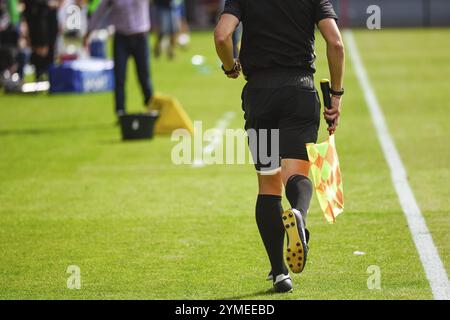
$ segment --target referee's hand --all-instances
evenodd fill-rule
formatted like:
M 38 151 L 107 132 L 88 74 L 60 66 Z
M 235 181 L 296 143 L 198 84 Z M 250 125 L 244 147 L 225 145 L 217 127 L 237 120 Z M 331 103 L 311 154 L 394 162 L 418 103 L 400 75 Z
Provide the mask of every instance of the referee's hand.
M 229 71 L 225 71 L 225 75 L 229 78 L 233 79 L 237 79 L 240 75 L 242 68 L 239 59 L 236 59 L 233 68 Z
M 325 120 L 328 122 L 332 123 L 332 125 L 328 127 L 328 130 L 330 135 L 334 133 L 335 133 L 336 129 L 339 124 L 341 111 L 342 101 L 342 96 L 332 96 L 331 99 L 331 108 L 325 108 L 324 115 Z
M 227 77 L 233 79 L 237 79 L 240 75 L 240 71 L 236 71 L 232 73 L 227 75 Z

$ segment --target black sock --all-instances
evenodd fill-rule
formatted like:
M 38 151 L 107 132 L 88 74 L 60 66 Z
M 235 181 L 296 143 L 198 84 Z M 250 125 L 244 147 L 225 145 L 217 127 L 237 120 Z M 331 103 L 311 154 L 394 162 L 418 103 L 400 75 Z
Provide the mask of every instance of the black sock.
M 306 216 L 308 211 L 313 190 L 312 184 L 308 177 L 300 175 L 292 175 L 288 180 L 285 188 L 286 196 L 292 208 L 299 210 L 302 214 L 305 223 L 306 221 Z
M 35 75 L 36 81 L 38 81 L 42 80 L 42 76 L 47 72 L 48 67 L 47 62 L 47 58 L 43 56 L 33 53 L 32 54 L 30 60 L 30 61 L 35 67 Z
M 274 278 L 282 273 L 288 274 L 287 268 L 284 263 L 283 248 L 285 232 L 281 217 L 283 210 L 281 204 L 281 196 L 271 195 L 258 195 L 256 206 L 256 219 L 259 231 L 269 258 Z

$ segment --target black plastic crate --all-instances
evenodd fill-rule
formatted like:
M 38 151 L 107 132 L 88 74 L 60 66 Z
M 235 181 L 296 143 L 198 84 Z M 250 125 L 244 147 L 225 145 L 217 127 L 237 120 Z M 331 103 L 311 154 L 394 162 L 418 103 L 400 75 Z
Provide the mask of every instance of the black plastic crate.
M 125 140 L 152 139 L 153 138 L 154 128 L 155 123 L 159 116 L 159 113 L 155 111 L 156 112 L 152 112 L 139 114 L 128 114 L 120 116 L 120 123 L 122 135 L 122 139 Z

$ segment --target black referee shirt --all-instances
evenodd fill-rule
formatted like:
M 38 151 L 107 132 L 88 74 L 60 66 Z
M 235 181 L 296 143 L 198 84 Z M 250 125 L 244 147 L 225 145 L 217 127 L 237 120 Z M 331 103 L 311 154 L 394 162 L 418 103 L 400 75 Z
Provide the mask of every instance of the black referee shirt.
M 225 7 L 223 13 L 231 14 L 237 17 L 243 24 L 243 36 L 241 46 L 240 59 L 244 74 L 248 77 L 259 71 L 269 69 L 297 69 L 301 72 L 315 73 L 314 61 L 316 57 L 314 51 L 315 35 L 314 37 L 315 25 L 321 20 L 327 18 L 338 19 L 329 0 L 226 0 Z

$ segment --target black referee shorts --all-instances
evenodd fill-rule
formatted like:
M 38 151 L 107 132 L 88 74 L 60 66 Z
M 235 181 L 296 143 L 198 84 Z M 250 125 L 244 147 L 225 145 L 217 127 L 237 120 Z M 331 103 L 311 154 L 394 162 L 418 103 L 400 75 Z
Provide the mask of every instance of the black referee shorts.
M 242 92 L 242 106 L 244 111 L 245 127 L 249 137 L 249 146 L 257 172 L 264 174 L 270 174 L 279 170 L 282 159 L 293 159 L 308 160 L 306 148 L 306 143 L 316 143 L 320 121 L 320 102 L 318 93 L 314 86 L 313 75 L 291 70 L 271 70 L 260 72 L 251 76 Z

